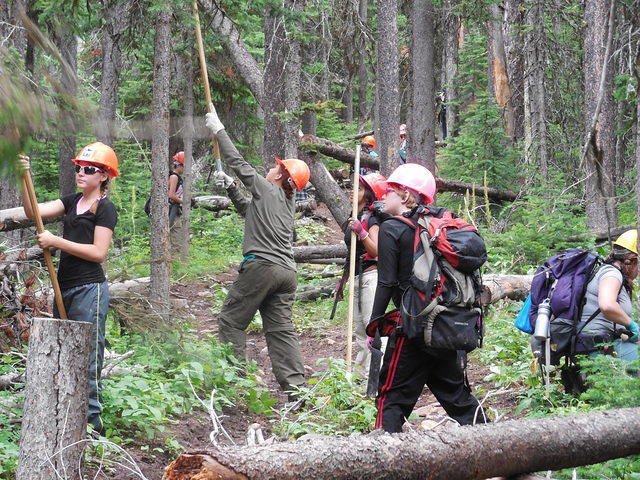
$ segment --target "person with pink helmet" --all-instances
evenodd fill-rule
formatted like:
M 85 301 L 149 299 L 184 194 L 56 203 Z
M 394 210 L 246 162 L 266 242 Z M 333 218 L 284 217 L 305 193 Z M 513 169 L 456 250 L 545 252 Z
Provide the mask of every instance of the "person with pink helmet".
M 411 413 L 426 384 L 448 414 L 462 425 L 485 422 L 485 418 L 477 401 L 471 393 L 461 362 L 467 359 L 455 350 L 436 350 L 426 347 L 423 337 L 408 338 L 399 326 L 389 337 L 378 384 L 376 428 L 381 428 L 388 432 L 401 432 L 404 423 Z M 436 182 L 431 172 L 421 164 L 408 163 L 399 166 L 387 179 L 387 192 L 384 198 L 384 211 L 392 216 L 381 224 L 378 239 L 378 282 L 372 310 L 370 326 L 383 317 L 391 300 L 399 308 L 404 293 L 409 286 L 413 271 L 415 228 L 398 217 L 402 216 L 416 224 L 421 214 L 438 216 L 445 210 L 427 206 L 435 200 Z

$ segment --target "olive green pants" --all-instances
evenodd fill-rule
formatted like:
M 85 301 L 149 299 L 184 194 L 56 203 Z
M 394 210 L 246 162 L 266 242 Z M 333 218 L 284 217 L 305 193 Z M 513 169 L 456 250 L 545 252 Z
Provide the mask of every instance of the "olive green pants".
M 219 338 L 222 343 L 232 343 L 234 354 L 238 359 L 246 359 L 246 330 L 258 309 L 261 314 L 268 352 L 276 379 L 284 391 L 304 383 L 304 368 L 299 343 L 292 322 L 292 305 L 294 300 L 296 287 L 296 273 L 291 270 L 259 258 L 245 260 L 241 267 L 239 276 L 232 286 L 220 312 Z

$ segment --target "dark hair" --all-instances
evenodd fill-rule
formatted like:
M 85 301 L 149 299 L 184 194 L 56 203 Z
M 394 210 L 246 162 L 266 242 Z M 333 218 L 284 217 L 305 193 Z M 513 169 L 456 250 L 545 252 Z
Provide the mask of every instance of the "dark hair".
M 608 261 L 625 261 L 630 256 L 635 256 L 635 253 L 623 247 L 618 246 L 614 245 L 611 252 L 606 259 Z
M 374 192 L 365 184 L 362 181 L 360 182 L 363 187 L 364 191 L 364 198 L 366 206 L 368 206 L 372 205 L 375 200 L 376 202 L 376 198 Z
M 293 197 L 294 193 L 294 189 L 293 182 L 290 176 L 287 171 L 282 165 L 278 164 L 279 169 L 283 176 L 283 180 L 281 186 L 284 191 L 287 198 L 289 199 Z

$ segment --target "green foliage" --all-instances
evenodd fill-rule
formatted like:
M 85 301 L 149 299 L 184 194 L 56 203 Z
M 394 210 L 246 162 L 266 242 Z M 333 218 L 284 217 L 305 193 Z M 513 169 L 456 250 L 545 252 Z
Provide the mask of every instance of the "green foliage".
M 375 404 L 363 394 L 367 385 L 356 375 L 351 378 L 347 377 L 345 362 L 340 359 L 320 359 L 317 364 L 325 366 L 325 373 L 316 372 L 308 382 L 308 386 L 300 389 L 300 395 L 306 399 L 304 410 L 299 413 L 296 418 L 290 418 L 290 413 L 285 409 L 279 412 L 281 419 L 272 419 L 273 432 L 283 438 L 295 438 L 308 433 L 322 434 L 334 436 L 347 435 L 356 432 L 367 432 L 371 430 L 376 412 Z

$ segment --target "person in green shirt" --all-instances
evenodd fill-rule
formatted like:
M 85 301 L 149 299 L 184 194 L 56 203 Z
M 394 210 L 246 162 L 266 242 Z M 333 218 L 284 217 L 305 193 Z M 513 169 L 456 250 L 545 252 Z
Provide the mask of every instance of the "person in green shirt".
M 206 126 L 216 135 L 222 157 L 251 194 L 251 199 L 239 199 L 245 212 L 245 228 L 243 244 L 244 258 L 239 270 L 239 276 L 231 288 L 222 308 L 219 318 L 219 338 L 222 343 L 232 343 L 234 354 L 239 359 L 245 359 L 246 330 L 258 310 L 261 315 L 269 354 L 276 379 L 284 391 L 288 392 L 290 401 L 296 400 L 296 388 L 304 384 L 304 367 L 299 344 L 292 322 L 292 308 L 297 284 L 291 239 L 293 234 L 295 208 L 294 189 L 302 190 L 310 178 L 309 168 L 303 161 L 296 159 L 282 160 L 276 157 L 274 165 L 264 178 L 238 153 L 212 105 L 206 119 Z

